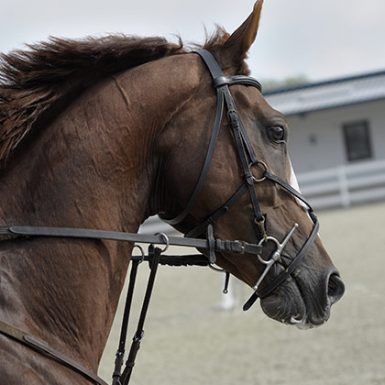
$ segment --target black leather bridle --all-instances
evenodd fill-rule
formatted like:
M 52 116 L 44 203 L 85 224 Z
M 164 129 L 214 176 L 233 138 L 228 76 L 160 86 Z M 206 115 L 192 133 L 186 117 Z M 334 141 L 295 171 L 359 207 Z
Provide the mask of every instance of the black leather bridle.
M 180 224 L 191 211 L 195 204 L 198 196 L 202 189 L 206 180 L 226 109 L 226 111 L 240 164 L 243 176 L 243 182 L 233 195 L 221 206 L 212 213 L 203 221 L 188 232 L 187 237 L 198 237 L 207 232 L 207 239 L 212 238 L 214 233 L 213 226 L 220 217 L 226 214 L 231 206 L 235 204 L 242 195 L 248 192 L 252 208 L 252 219 L 256 232 L 260 238 L 258 245 L 262 247 L 269 241 L 274 243 L 277 248 L 269 260 L 264 260 L 259 256 L 259 261 L 266 266 L 264 272 L 254 287 L 254 292 L 243 308 L 248 310 L 258 297 L 263 298 L 268 296 L 286 280 L 296 269 L 306 255 L 318 234 L 319 222 L 310 205 L 301 194 L 285 181 L 270 172 L 267 165 L 257 158 L 251 142 L 243 125 L 230 90 L 231 85 L 242 85 L 255 87 L 262 92 L 261 84 L 255 78 L 240 75 L 234 76 L 225 76 L 214 56 L 208 50 L 202 49 L 194 52 L 200 56 L 208 69 L 213 80 L 213 85 L 216 91 L 216 115 L 206 156 L 198 180 L 187 204 L 182 212 L 173 219 L 161 218 L 172 225 Z M 298 225 L 294 224 L 293 228 L 288 233 L 283 241 L 279 241 L 274 237 L 267 234 L 265 227 L 265 217 L 261 210 L 254 184 L 265 182 L 267 179 L 298 199 L 307 207 L 309 216 L 313 222 L 313 227 L 309 236 L 289 265 L 266 285 L 260 289 L 260 285 L 272 266 L 281 259 L 281 252 Z M 257 166 L 262 169 L 262 177 L 257 179 L 252 172 L 252 166 Z
M 213 55 L 205 49 L 194 51 L 200 56 L 210 72 L 217 97 L 215 122 L 200 175 L 187 204 L 183 211 L 173 219 L 161 218 L 173 226 L 179 224 L 190 214 L 205 183 L 213 156 L 222 122 L 226 111 L 242 171 L 243 183 L 227 201 L 186 234 L 186 238 L 170 237 L 163 234 L 147 235 L 101 230 L 56 227 L 18 226 L 0 226 L 0 235 L 6 238 L 33 237 L 79 238 L 84 239 L 108 239 L 118 241 L 149 243 L 153 251 L 147 258 L 143 255 L 140 259 L 133 257 L 133 264 L 127 300 L 128 306 L 124 313 L 121 336 L 113 378 L 116 385 L 124 385 L 128 383 L 143 333 L 143 327 L 158 263 L 175 266 L 188 265 L 213 265 L 216 261 L 216 253 L 233 253 L 255 255 L 265 268 L 254 287 L 254 292 L 244 306 L 244 310 L 248 310 L 257 299 L 267 297 L 291 276 L 300 264 L 317 236 L 319 225 L 317 218 L 309 204 L 300 193 L 279 177 L 269 172 L 268 166 L 262 161 L 258 160 L 243 124 L 230 91 L 231 85 L 242 85 L 255 87 L 261 91 L 261 83 L 249 76 L 225 76 Z M 273 265 L 281 260 L 283 250 L 298 225 L 294 224 L 282 241 L 266 233 L 264 216 L 261 210 L 255 187 L 255 183 L 261 183 L 266 181 L 271 182 L 303 202 L 313 223 L 313 227 L 308 237 L 298 252 L 285 269 L 261 288 L 260 285 Z M 247 191 L 252 205 L 252 221 L 259 239 L 259 243 L 252 243 L 236 240 L 221 240 L 214 237 L 214 223 L 230 209 Z M 129 311 L 132 298 L 137 266 L 144 259 L 150 260 L 151 273 L 138 327 L 124 372 L 120 373 L 122 366 Z M 0 320 L 0 333 L 37 351 L 72 369 L 96 385 L 107 385 L 103 380 L 87 369 L 49 346 L 44 342 L 13 326 Z M 152 246 L 155 244 L 176 245 L 196 248 L 207 251 L 208 259 L 201 256 L 161 256 L 161 250 Z M 269 259 L 265 260 L 262 257 L 263 248 L 269 241 L 275 245 L 275 250 Z M 257 179 L 252 172 L 252 167 L 259 167 L 263 175 Z M 201 239 L 202 235 L 206 235 L 206 239 Z

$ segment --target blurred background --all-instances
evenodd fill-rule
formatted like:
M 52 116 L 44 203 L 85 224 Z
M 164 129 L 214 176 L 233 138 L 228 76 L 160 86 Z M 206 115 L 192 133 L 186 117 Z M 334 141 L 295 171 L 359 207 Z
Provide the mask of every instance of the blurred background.
M 333 309 L 331 320 L 321 328 L 304 332 L 286 327 L 266 318 L 257 306 L 245 314 L 240 309 L 251 290 L 234 281 L 227 297 L 220 296 L 224 277 L 205 269 L 175 269 L 161 268 L 149 317 L 146 336 L 133 377 L 133 384 L 228 384 L 236 382 L 253 385 L 281 384 L 312 385 L 385 385 L 385 277 L 385 48 L 385 3 L 380 0 L 325 0 L 321 2 L 302 0 L 265 0 L 262 20 L 257 40 L 250 53 L 249 63 L 252 74 L 264 84 L 266 100 L 287 116 L 290 128 L 290 152 L 302 192 L 320 212 L 321 236 L 347 286 L 346 295 Z M 254 0 L 164 1 L 111 1 L 68 0 L 64 2 L 37 0 L 30 2 L 18 0 L 2 0 L 0 18 L 0 51 L 5 52 L 47 39 L 49 35 L 77 38 L 115 33 L 164 36 L 174 42 L 179 34 L 185 42 L 204 42 L 206 29 L 209 35 L 218 23 L 230 32 L 235 30 L 251 11 Z M 109 380 L 117 344 L 119 320 L 118 316 L 99 373 Z M 171 231 L 153 217 L 140 231 L 146 232 Z M 140 280 L 145 281 L 147 271 L 143 266 Z

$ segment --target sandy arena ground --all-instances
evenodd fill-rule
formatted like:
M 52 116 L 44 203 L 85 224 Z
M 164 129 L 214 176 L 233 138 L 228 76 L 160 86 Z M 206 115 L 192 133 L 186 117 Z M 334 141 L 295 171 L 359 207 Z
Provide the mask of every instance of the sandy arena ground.
M 132 385 L 199 385 L 203 384 L 284 385 L 385 385 L 385 202 L 351 209 L 320 213 L 321 237 L 335 264 L 340 271 L 346 285 L 346 293 L 342 300 L 333 307 L 331 318 L 327 324 L 319 328 L 305 331 L 283 325 L 267 318 L 258 305 L 245 314 L 241 309 L 242 304 L 250 294 L 250 289 L 234 281 L 234 293 L 237 303 L 235 309 L 226 311 L 220 309 L 221 300 L 222 276 L 204 268 L 170 268 L 160 267 L 145 329 L 146 333 L 132 377 Z M 118 325 L 114 325 L 99 373 L 106 380 L 110 380 L 119 332 Z M 142 266 L 140 276 L 141 290 L 137 290 L 137 300 L 142 292 L 148 269 Z M 117 317 L 118 323 L 122 319 L 120 310 Z

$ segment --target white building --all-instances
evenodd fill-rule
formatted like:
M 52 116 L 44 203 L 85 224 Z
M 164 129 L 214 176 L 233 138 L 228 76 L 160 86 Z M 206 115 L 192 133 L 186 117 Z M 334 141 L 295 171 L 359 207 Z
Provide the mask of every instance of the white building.
M 315 207 L 325 208 L 376 200 L 385 199 L 385 70 L 356 76 L 309 84 L 302 86 L 277 90 L 264 95 L 272 106 L 286 115 L 290 129 L 289 149 L 303 194 L 308 197 Z
M 360 161 L 377 160 L 385 159 L 385 71 L 357 76 L 310 84 L 304 86 L 278 90 L 264 95 L 273 107 L 285 114 L 289 121 L 290 133 L 290 151 L 293 163 L 297 172 L 301 173 L 355 163 Z

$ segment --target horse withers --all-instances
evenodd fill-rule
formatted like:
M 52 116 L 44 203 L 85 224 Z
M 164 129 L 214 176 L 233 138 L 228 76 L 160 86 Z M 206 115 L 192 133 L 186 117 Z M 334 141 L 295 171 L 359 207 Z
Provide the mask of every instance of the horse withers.
M 158 214 L 185 234 L 222 240 L 238 240 L 260 246 L 260 255 L 227 251 L 216 253 L 216 263 L 254 289 L 266 314 L 281 322 L 306 328 L 322 324 L 329 318 L 331 305 L 343 296 L 344 286 L 318 235 L 317 219 L 296 190 L 295 177 L 287 151 L 288 128 L 284 117 L 267 104 L 256 82 L 249 78 L 245 58 L 258 30 L 262 1 L 257 1 L 252 14 L 231 36 L 220 29 L 198 53 L 160 38 L 140 38 L 116 36 L 78 41 L 56 39 L 2 56 L 0 93 L 1 225 L 26 224 L 34 226 L 66 226 L 97 229 L 112 229 L 134 233 L 148 216 Z M 103 240 L 30 237 L 17 239 L 6 236 L 0 242 L 0 320 L 35 337 L 92 372 L 96 372 L 110 329 L 132 250 L 132 244 Z M 88 384 L 91 380 L 2 333 L 0 337 L 0 377 L 3 384 Z

